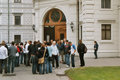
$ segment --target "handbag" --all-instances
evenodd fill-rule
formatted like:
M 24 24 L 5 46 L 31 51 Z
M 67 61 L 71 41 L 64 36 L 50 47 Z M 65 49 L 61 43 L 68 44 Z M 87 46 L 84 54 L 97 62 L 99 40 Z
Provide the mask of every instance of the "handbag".
M 38 59 L 38 64 L 43 64 L 44 63 L 44 59 L 46 51 L 46 49 L 45 49 L 43 57 Z

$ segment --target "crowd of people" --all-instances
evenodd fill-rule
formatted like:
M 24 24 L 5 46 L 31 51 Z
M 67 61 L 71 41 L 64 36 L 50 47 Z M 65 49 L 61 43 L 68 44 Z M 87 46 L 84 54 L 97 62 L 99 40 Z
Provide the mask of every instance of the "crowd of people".
M 86 52 L 87 54 L 87 48 L 84 43 L 80 40 L 76 50 L 76 46 L 71 42 L 65 39 L 64 40 L 54 41 L 52 40 L 49 42 L 44 41 L 43 43 L 40 43 L 40 41 L 36 41 L 32 42 L 32 41 L 25 42 L 25 44 L 21 43 L 19 43 L 11 42 L 11 45 L 9 46 L 6 45 L 5 41 L 2 41 L 1 45 L 0 43 L 0 74 L 2 74 L 4 68 L 5 73 L 14 73 L 14 68 L 20 66 L 20 64 L 24 64 L 26 66 L 32 66 L 32 73 L 35 74 L 39 73 L 40 74 L 45 74 L 52 73 L 52 70 L 56 68 L 59 68 L 60 63 L 62 63 L 66 65 L 66 67 L 70 67 L 74 68 L 75 66 L 75 55 L 77 51 L 79 53 L 80 61 L 80 65 L 81 67 L 85 66 L 84 55 Z M 95 52 L 94 52 L 96 60 L 98 58 L 97 55 L 98 45 L 96 41 L 93 43 L 95 43 L 94 48 Z M 70 60 L 71 62 L 71 67 L 70 64 Z

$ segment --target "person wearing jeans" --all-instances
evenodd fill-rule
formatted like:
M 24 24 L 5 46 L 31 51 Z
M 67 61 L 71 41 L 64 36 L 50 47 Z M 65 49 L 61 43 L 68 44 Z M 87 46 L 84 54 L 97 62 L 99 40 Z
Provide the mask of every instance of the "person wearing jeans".
M 75 57 L 76 48 L 74 44 L 73 45 L 71 41 L 70 43 L 71 47 L 71 61 L 73 69 L 75 66 L 75 61 L 74 57 Z
M 0 48 L 0 74 L 2 74 L 3 70 L 4 67 L 4 72 L 7 73 L 7 64 L 8 52 L 7 48 L 5 46 L 5 42 L 3 40 Z M 4 66 L 3 67 L 3 65 L 4 65 Z
M 14 45 L 14 42 L 12 42 L 12 44 L 9 48 L 9 52 L 8 65 L 8 73 L 14 73 L 15 62 L 16 52 L 17 54 L 17 49 Z
M 71 50 L 70 52 L 71 48 L 71 47 L 68 41 L 69 40 L 66 40 L 65 51 L 65 61 L 67 62 L 64 62 L 68 65 L 65 67 L 70 67 L 70 54 Z

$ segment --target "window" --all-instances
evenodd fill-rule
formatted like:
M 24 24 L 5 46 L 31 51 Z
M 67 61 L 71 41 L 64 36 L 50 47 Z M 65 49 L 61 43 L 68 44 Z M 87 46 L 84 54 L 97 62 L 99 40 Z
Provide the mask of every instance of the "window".
M 17 15 L 15 15 L 15 25 L 21 25 L 21 16 Z
M 14 3 L 21 3 L 21 0 L 14 0 Z
M 21 35 L 14 35 L 14 40 L 16 43 L 20 43 L 21 41 Z
M 101 0 L 101 8 L 111 8 L 111 0 Z
M 111 40 L 111 24 L 102 24 L 102 40 Z

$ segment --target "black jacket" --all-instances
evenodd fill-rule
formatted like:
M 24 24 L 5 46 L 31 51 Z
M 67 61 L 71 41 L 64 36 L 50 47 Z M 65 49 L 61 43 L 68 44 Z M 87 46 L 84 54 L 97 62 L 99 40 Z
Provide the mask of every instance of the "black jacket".
M 94 46 L 95 51 L 98 51 L 99 44 L 98 46 L 97 42 Z
M 45 49 L 46 48 L 42 47 L 41 48 L 38 52 L 38 58 L 42 58 L 44 54 Z M 48 58 L 49 56 L 48 49 L 46 49 L 45 58 Z
M 33 53 L 32 49 L 33 45 L 31 44 L 28 46 L 29 54 L 33 54 L 32 51 Z
M 85 45 L 82 43 L 83 44 L 78 44 L 77 49 L 78 53 L 84 53 L 85 49 Z

